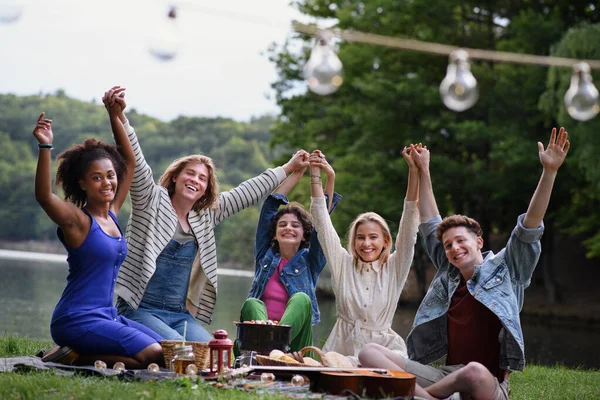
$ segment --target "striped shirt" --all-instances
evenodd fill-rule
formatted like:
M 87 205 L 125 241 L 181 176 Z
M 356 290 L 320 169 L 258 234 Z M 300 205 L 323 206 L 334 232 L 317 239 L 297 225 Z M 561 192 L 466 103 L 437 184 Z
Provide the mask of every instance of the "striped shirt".
M 136 165 L 130 192 L 132 208 L 126 231 L 129 252 L 119 272 L 115 293 L 133 308 L 137 309 L 147 286 L 156 269 L 156 259 L 175 234 L 178 221 L 177 216 L 166 188 L 155 183 L 151 169 L 145 160 L 134 129 L 126 122 L 125 127 L 136 157 Z M 276 188 L 285 179 L 286 174 L 282 167 L 267 170 L 258 176 L 245 181 L 230 191 L 219 193 L 216 208 L 206 208 L 199 211 L 191 210 L 188 215 L 188 221 L 198 245 L 198 249 L 192 268 L 187 295 L 187 307 L 195 318 L 206 323 L 211 323 L 216 301 L 217 289 L 217 258 L 214 227 L 226 218 L 248 207 L 258 203 Z

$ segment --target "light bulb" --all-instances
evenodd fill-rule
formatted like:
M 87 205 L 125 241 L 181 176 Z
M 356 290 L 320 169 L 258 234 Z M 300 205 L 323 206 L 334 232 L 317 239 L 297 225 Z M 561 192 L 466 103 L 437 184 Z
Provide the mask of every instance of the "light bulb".
M 96 360 L 94 364 L 94 367 L 99 370 L 102 371 L 106 370 L 107 368 L 107 366 L 105 362 L 101 360 Z
M 120 372 L 125 370 L 125 365 L 124 363 L 119 361 L 120 362 L 116 362 L 113 366 L 113 370 Z
M 307 80 L 309 89 L 313 92 L 320 95 L 328 95 L 333 93 L 338 90 L 343 81 L 342 76 L 342 64 L 333 49 L 330 43 L 333 36 L 330 31 L 323 31 L 316 40 L 309 59 L 304 68 L 304 74 Z
M 600 110 L 599 99 L 599 93 L 597 89 L 593 84 L 589 64 L 581 62 L 574 65 L 570 86 L 564 97 L 564 101 L 567 111 L 572 118 L 581 121 L 586 121 L 595 117 Z
M 161 61 L 170 61 L 174 59 L 180 49 L 182 41 L 177 22 L 177 11 L 175 7 L 171 7 L 163 20 L 155 25 L 152 29 L 152 37 L 150 38 L 149 49 L 151 55 Z
M 0 0 L 0 24 L 10 24 L 15 22 L 21 17 L 24 7 L 23 0 Z
M 440 93 L 443 103 L 450 109 L 454 111 L 460 112 L 468 109 L 474 105 L 478 98 L 478 92 L 477 83 L 470 69 L 468 53 L 465 50 L 459 49 L 452 52 L 449 57 L 449 64 L 447 69 L 447 73 L 440 86 Z

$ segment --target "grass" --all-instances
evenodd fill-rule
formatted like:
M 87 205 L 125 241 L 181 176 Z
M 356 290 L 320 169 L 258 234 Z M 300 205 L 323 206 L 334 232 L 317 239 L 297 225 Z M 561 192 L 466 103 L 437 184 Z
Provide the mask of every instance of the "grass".
M 111 378 L 80 376 L 60 376 L 48 371 L 22 373 L 0 373 L 0 399 L 108 399 L 112 400 L 123 399 L 209 399 L 213 400 L 264 399 L 287 399 L 283 396 L 224 389 L 217 389 L 199 381 L 193 382 L 186 378 L 151 382 L 122 381 L 117 378 Z M 549 367 L 535 365 L 526 367 L 524 372 L 511 374 L 511 400 L 570 399 L 577 400 L 600 399 L 600 371 L 592 370 L 573 369 L 560 366 Z M 42 348 L 50 349 L 53 344 L 47 341 L 34 340 L 10 335 L 0 336 L 0 357 L 10 357 L 35 354 Z

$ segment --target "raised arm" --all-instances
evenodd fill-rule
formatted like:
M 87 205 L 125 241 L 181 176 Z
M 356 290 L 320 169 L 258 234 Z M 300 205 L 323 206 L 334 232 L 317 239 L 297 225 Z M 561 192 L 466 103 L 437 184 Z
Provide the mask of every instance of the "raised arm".
M 419 170 L 418 189 L 418 193 L 420 217 L 421 222 L 425 222 L 440 214 L 439 213 L 433 191 L 429 167 L 430 161 L 430 153 L 426 146 L 417 145 L 417 146 L 411 144 L 409 154 L 412 159 Z M 409 193 L 410 189 L 407 189 L 407 200 Z
M 311 197 L 316 198 L 324 198 L 324 195 L 321 178 L 321 166 L 323 165 L 322 154 L 319 150 L 314 150 L 310 155 L 309 161 L 310 167 L 310 175 Z M 330 199 L 333 198 L 331 194 Z
M 541 142 L 538 142 L 538 148 L 540 161 L 543 167 L 543 171 L 523 221 L 524 228 L 537 228 L 541 223 L 545 215 L 549 202 L 553 186 L 558 170 L 564 161 L 570 147 L 570 143 L 568 139 L 568 133 L 561 127 L 557 136 L 557 131 L 554 127 L 551 133 L 550 140 L 546 150 Z
M 286 196 L 296 185 L 300 181 L 306 170 L 308 166 L 304 166 L 297 170 L 293 171 L 291 175 L 286 178 L 275 190 L 272 194 L 281 194 Z M 309 156 L 307 152 L 303 150 L 300 150 L 305 153 L 306 158 Z
M 119 211 L 126 199 L 132 182 L 136 163 L 135 155 L 130 141 L 124 126 L 126 119 L 124 115 L 124 110 L 126 107 L 124 96 L 126 89 L 119 86 L 115 86 L 105 93 L 102 100 L 108 112 L 113 134 L 118 150 L 125 162 L 127 170 L 123 180 L 119 186 L 115 200 L 111 207 L 115 215 Z
M 270 169 L 255 177 L 248 179 L 229 191 L 223 192 L 219 194 L 217 207 L 213 214 L 213 223 L 215 226 L 223 220 L 248 207 L 256 204 L 262 199 L 266 197 L 282 183 L 288 173 L 308 167 L 308 154 L 305 150 L 300 150 L 293 155 L 289 161 L 280 167 Z
M 121 126 L 111 117 L 111 126 L 115 140 L 118 146 L 122 137 L 118 128 L 123 127 L 125 131 L 127 140 L 130 144 L 135 158 L 135 166 L 132 170 L 131 182 L 129 187 L 131 198 L 132 209 L 144 210 L 152 200 L 156 192 L 155 190 L 156 186 L 151 168 L 147 163 L 145 159 L 135 131 L 126 118 L 124 112 L 125 106 L 125 102 L 122 91 L 118 96 L 113 96 L 110 98 L 102 97 L 108 112 L 108 107 L 110 103 L 121 102 L 121 110 L 118 114 L 118 118 L 121 122 Z M 126 197 L 127 191 L 124 194 Z
M 64 230 L 66 236 L 77 232 L 81 233 L 81 217 L 83 217 L 83 212 L 73 204 L 67 202 L 61 199 L 52 192 L 51 163 L 51 154 L 53 138 L 53 134 L 51 126 L 52 120 L 44 119 L 45 113 L 41 112 L 33 132 L 34 137 L 38 140 L 39 146 L 39 152 L 35 178 L 35 197 L 37 201 L 44 210 L 51 220 Z

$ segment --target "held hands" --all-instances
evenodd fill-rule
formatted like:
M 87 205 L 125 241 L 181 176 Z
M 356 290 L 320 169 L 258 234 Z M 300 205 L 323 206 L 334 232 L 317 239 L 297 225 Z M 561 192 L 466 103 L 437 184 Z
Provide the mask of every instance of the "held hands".
M 315 149 L 310 156 L 309 161 L 311 168 L 319 169 L 324 171 L 328 178 L 335 176 L 335 172 L 331 165 L 327 161 L 325 156 L 319 149 Z
M 408 165 L 410 170 L 416 168 L 422 171 L 428 171 L 429 167 L 430 157 L 430 153 L 426 146 L 424 146 L 420 143 L 416 145 L 412 144 L 408 147 L 404 147 L 402 154 Z
M 125 97 L 124 99 L 126 89 L 119 86 L 114 86 L 108 91 L 104 93 L 102 100 L 110 116 L 118 116 L 123 113 L 126 107 Z
M 53 133 L 51 128 L 52 120 L 44 118 L 45 114 L 43 111 L 39 116 L 36 126 L 33 131 L 33 134 L 40 144 L 53 144 Z
M 305 171 L 309 164 L 309 153 L 302 149 L 294 153 L 291 158 L 287 163 L 282 166 L 285 172 L 288 173 L 296 171 Z
M 556 128 L 553 128 L 548 146 L 545 150 L 542 143 L 538 141 L 539 158 L 544 168 L 553 171 L 557 171 L 562 164 L 567 154 L 570 147 L 570 143 L 568 139 L 568 133 L 561 127 L 557 137 L 556 132 Z

